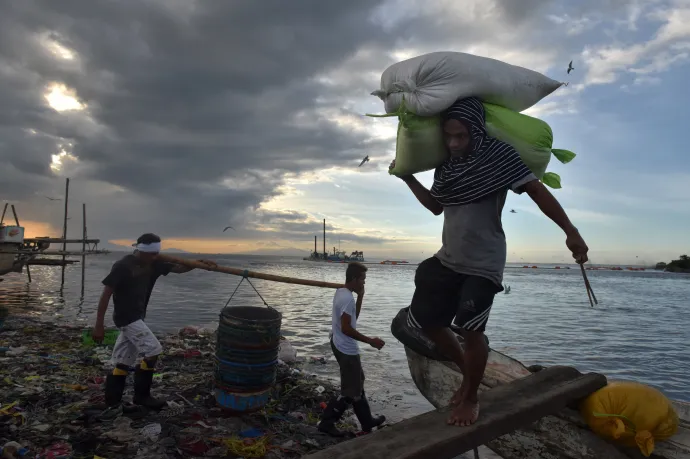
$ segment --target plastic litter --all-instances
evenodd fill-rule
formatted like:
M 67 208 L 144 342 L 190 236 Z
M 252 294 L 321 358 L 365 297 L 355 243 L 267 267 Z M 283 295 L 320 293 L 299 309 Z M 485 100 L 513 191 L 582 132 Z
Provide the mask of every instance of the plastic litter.
M 157 423 L 152 423 L 154 424 L 149 424 L 143 427 L 140 432 L 143 437 L 151 440 L 155 441 L 161 433 L 162 429 L 161 424 Z
M 132 459 L 151 459 L 175 457 L 225 457 L 229 454 L 239 457 L 297 457 L 345 440 L 320 434 L 316 426 L 327 401 L 338 393 L 331 383 L 309 374 L 297 363 L 279 366 L 270 402 L 260 411 L 239 417 L 231 417 L 217 405 L 213 395 L 214 348 L 215 335 L 199 330 L 158 337 L 165 348 L 156 369 L 152 394 L 167 401 L 167 407 L 158 413 L 138 408 L 131 404 L 133 394 L 132 381 L 128 381 L 122 406 L 109 409 L 104 405 L 103 383 L 112 366 L 110 360 L 112 345 L 84 346 L 82 327 L 67 327 L 30 318 L 10 316 L 0 333 L 0 347 L 21 351 L 0 357 L 4 375 L 0 376 L 0 436 L 3 453 L 10 451 L 13 458 Z M 355 431 L 357 425 L 345 423 L 338 427 Z

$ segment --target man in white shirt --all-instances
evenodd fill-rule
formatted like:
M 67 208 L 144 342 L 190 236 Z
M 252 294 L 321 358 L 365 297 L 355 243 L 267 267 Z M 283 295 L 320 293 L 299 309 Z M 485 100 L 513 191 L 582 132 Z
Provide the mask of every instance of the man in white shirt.
M 337 290 L 333 299 L 332 318 L 332 330 L 330 334 L 330 344 L 340 368 L 341 382 L 341 395 L 332 399 L 325 410 L 318 428 L 323 432 L 335 436 L 343 436 L 342 432 L 337 429 L 335 425 L 341 418 L 351 403 L 364 432 L 370 432 L 373 428 L 378 427 L 386 421 L 384 416 L 373 417 L 364 392 L 363 384 L 365 379 L 360 360 L 358 345 L 358 341 L 369 344 L 379 350 L 385 345 L 384 341 L 377 337 L 370 338 L 358 332 L 356 326 L 361 309 L 363 299 L 367 268 L 363 264 L 354 262 L 347 265 L 345 287 Z M 353 292 L 357 294 L 357 302 L 354 297 Z

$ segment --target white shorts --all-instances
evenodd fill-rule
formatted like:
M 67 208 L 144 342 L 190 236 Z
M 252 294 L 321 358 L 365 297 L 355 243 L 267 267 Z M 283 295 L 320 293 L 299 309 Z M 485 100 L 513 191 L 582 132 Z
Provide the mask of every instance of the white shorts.
M 142 320 L 138 320 L 128 325 L 119 328 L 120 332 L 113 349 L 111 361 L 112 365 L 125 365 L 128 367 L 133 368 L 141 359 L 153 357 L 160 355 L 163 351 L 161 344 L 146 324 Z

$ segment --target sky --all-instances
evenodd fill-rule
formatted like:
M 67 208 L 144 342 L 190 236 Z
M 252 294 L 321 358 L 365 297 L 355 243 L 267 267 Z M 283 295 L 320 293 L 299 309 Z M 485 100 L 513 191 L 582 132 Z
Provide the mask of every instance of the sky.
M 402 59 L 434 51 L 463 51 L 523 66 L 568 84 L 525 112 L 547 121 L 554 131 L 554 147 L 574 151 L 578 156 L 565 166 L 552 159 L 548 169 L 561 175 L 563 188 L 553 192 L 589 244 L 592 262 L 627 264 L 667 261 L 689 251 L 690 203 L 690 154 L 686 143 L 690 105 L 684 102 L 690 73 L 690 0 L 521 0 L 437 0 L 263 1 L 206 2 L 185 0 L 99 1 L 0 1 L 0 201 L 14 203 L 28 236 L 61 235 L 64 202 L 47 198 L 64 198 L 65 178 L 70 177 L 69 237 L 81 236 L 81 205 L 86 202 L 88 234 L 112 248 L 129 246 L 143 232 L 155 232 L 164 239 L 164 247 L 204 253 L 264 253 L 309 255 L 316 234 L 321 251 L 323 218 L 327 219 L 327 247 L 362 251 L 371 258 L 424 259 L 440 248 L 443 220 L 421 207 L 404 184 L 386 172 L 395 152 L 396 119 L 373 119 L 363 114 L 384 112 L 383 102 L 369 93 L 379 88 L 381 72 Z M 543 215 L 528 196 L 509 194 L 503 219 L 508 243 L 508 261 L 561 262 L 570 259 L 561 230 Z M 423 184 L 431 186 L 432 172 L 418 174 Z M 565 73 L 570 59 L 576 70 Z M 357 167 L 366 154 L 372 160 Z

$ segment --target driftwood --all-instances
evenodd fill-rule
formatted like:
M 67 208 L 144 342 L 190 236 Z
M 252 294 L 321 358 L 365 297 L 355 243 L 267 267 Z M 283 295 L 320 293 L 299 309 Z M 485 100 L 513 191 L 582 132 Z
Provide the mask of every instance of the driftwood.
M 583 374 L 573 368 L 555 366 L 542 371 L 482 393 L 480 397 L 481 413 L 479 420 L 470 427 L 447 426 L 446 421 L 449 414 L 449 408 L 440 409 L 411 418 L 366 436 L 342 443 L 307 457 L 315 459 L 350 459 L 361 458 L 364 450 L 367 456 L 379 459 L 398 458 L 412 459 L 433 458 L 452 458 L 538 420 L 543 417 L 562 409 L 572 402 L 579 400 L 606 385 L 606 377 L 595 373 Z
M 227 267 L 218 265 L 213 267 L 199 261 L 190 259 L 171 256 L 169 255 L 159 254 L 157 258 L 162 261 L 176 264 L 196 269 L 200 269 L 208 271 L 228 274 L 250 278 L 260 279 L 277 282 L 317 287 L 334 288 L 344 288 L 343 284 L 320 281 L 304 279 L 261 273 L 244 269 Z

